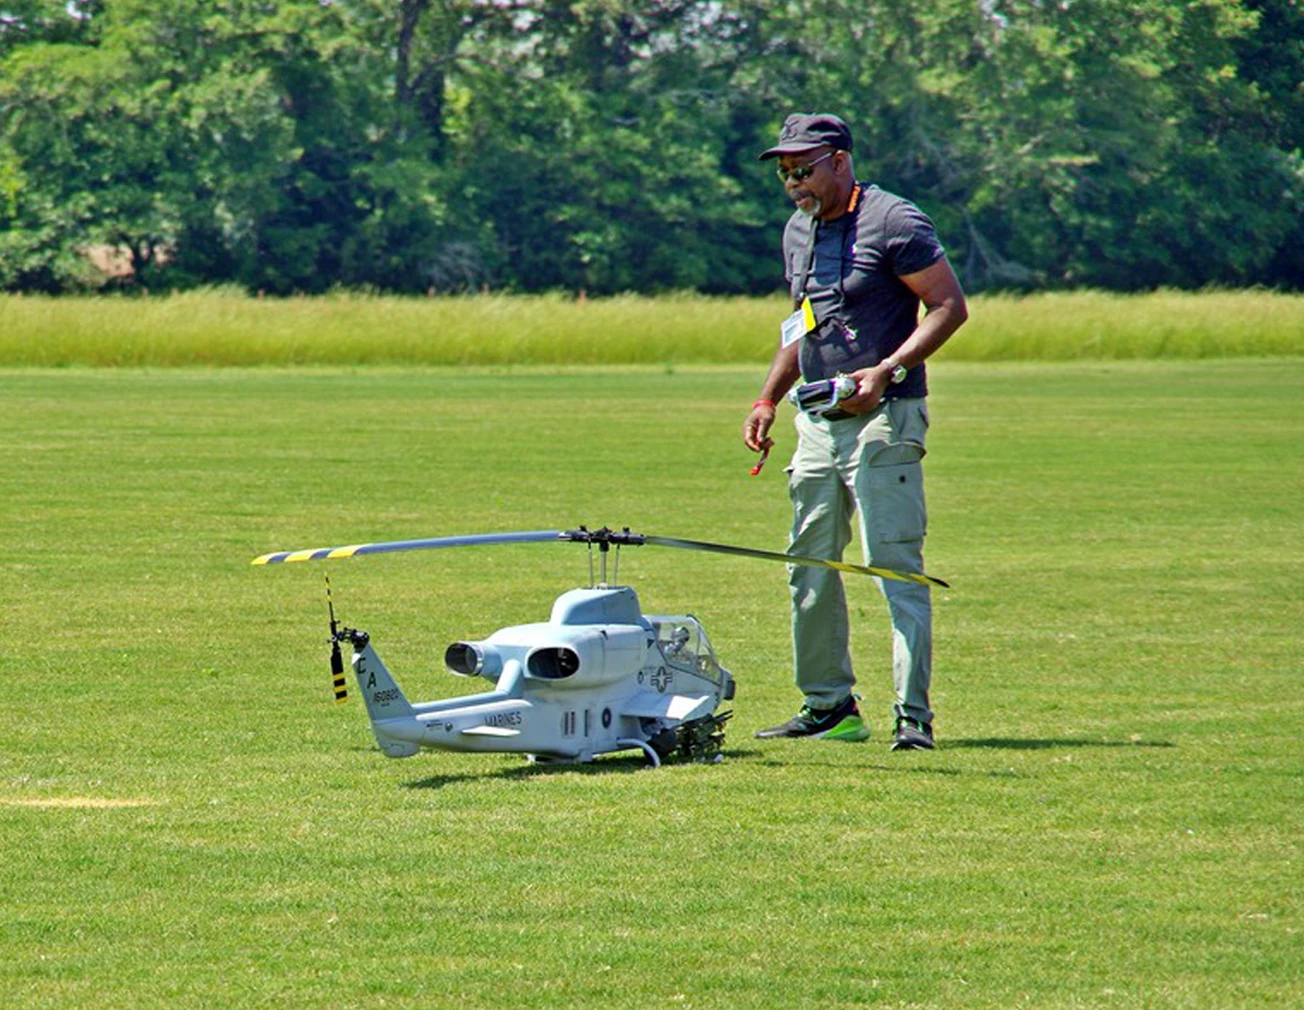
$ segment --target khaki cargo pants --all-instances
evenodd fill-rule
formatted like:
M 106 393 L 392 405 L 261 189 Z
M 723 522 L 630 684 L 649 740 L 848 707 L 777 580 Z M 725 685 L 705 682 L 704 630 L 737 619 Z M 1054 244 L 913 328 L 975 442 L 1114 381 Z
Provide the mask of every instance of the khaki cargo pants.
M 870 414 L 833 421 L 797 414 L 798 445 L 788 471 L 794 517 L 790 552 L 840 561 L 852 535 L 852 516 L 859 516 L 859 531 L 867 565 L 921 573 L 926 514 L 921 467 L 928 421 L 925 399 L 890 400 Z M 849 696 L 856 681 L 849 652 L 849 616 L 841 575 L 834 570 L 807 566 L 789 566 L 796 685 L 812 708 L 831 708 Z M 893 580 L 877 580 L 886 599 L 893 631 L 893 677 L 896 696 L 895 713 L 931 723 L 933 716 L 929 704 L 932 641 L 930 592 L 928 586 Z

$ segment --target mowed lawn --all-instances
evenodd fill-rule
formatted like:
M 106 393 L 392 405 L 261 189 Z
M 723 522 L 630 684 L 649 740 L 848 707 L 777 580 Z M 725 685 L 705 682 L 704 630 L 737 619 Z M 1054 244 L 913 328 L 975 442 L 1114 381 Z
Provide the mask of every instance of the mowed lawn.
M 1304 359 L 983 364 L 941 361 L 933 370 L 928 569 L 955 587 L 935 594 L 937 752 L 890 754 L 887 620 L 871 580 L 849 582 L 863 705 L 875 733 L 866 745 L 754 741 L 752 732 L 793 714 L 784 569 L 763 562 L 646 548 L 625 550 L 619 572 L 651 610 L 697 614 L 740 684 L 723 763 L 647 769 L 635 754 L 572 768 L 535 768 L 514 757 L 426 754 L 394 762 L 376 753 L 359 699 L 335 707 L 328 685 L 324 573 L 342 619 L 366 630 L 413 699 L 477 689 L 440 668 L 446 643 L 546 617 L 553 596 L 589 579 L 586 550 L 574 545 L 519 545 L 262 568 L 248 562 L 265 551 L 446 534 L 598 524 L 782 550 L 789 519 L 782 467 L 792 443 L 785 406 L 775 458 L 755 479 L 737 433 L 763 368 L 620 369 L 10 370 L 0 372 L 0 847 L 0 1007 L 796 1008 L 1289 1008 L 1304 1005 L 1304 691 Z

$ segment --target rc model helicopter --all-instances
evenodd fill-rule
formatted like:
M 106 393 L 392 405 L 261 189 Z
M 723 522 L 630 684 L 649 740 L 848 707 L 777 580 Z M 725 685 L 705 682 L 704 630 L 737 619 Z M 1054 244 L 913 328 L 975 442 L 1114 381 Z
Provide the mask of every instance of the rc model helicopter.
M 601 753 L 638 749 L 654 767 L 670 758 L 719 761 L 729 712 L 717 709 L 736 694 L 734 678 L 719 662 L 700 622 L 690 614 L 644 614 L 632 587 L 606 584 L 610 548 L 616 546 L 615 575 L 622 546 L 654 545 L 830 568 L 844 572 L 944 586 L 948 583 L 927 575 L 720 544 L 581 526 L 577 529 L 480 534 L 385 542 L 271 553 L 253 559 L 254 565 L 347 558 L 375 553 L 513 543 L 573 542 L 589 546 L 590 587 L 569 590 L 555 600 L 548 622 L 505 627 L 481 641 L 457 641 L 448 646 L 443 660 L 452 673 L 494 681 L 492 691 L 436 701 L 411 703 L 374 649 L 367 632 L 339 625 L 327 581 L 332 675 L 337 702 L 347 700 L 341 643 L 352 647 L 351 663 L 380 751 L 392 758 L 412 757 L 422 748 L 479 752 L 514 752 L 540 763 L 588 762 Z M 593 547 L 600 558 L 600 578 L 593 580 Z

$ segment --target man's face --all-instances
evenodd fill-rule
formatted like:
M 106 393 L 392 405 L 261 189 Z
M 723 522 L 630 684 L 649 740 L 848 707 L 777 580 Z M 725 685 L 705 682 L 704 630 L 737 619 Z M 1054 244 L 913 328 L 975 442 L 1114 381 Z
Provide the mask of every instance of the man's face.
M 800 211 L 811 217 L 817 217 L 827 208 L 833 205 L 838 189 L 835 166 L 839 164 L 840 151 L 824 146 L 797 153 L 780 155 L 778 159 L 778 168 L 786 193 Z

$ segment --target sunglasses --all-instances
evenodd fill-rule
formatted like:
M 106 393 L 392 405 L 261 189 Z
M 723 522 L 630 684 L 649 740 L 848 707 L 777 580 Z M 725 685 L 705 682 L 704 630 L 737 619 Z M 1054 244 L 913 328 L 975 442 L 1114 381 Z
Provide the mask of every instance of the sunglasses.
M 790 180 L 801 182 L 806 180 L 813 174 L 815 166 L 838 153 L 835 149 L 804 165 L 789 170 L 778 166 L 776 173 L 781 182 L 786 183 Z

